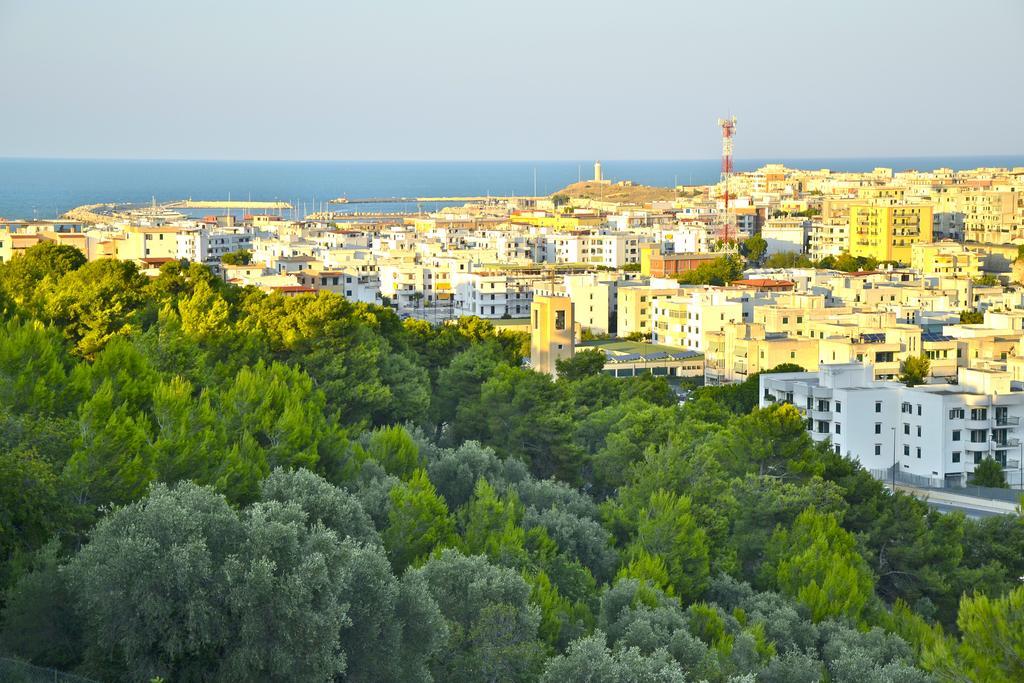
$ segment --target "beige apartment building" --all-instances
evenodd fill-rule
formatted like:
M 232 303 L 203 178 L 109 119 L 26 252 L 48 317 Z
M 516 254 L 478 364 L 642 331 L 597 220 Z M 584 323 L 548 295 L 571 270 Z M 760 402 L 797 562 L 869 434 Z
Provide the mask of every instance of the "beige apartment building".
M 547 296 L 539 295 L 534 298 L 530 308 L 531 366 L 535 371 L 557 376 L 557 360 L 571 358 L 574 354 L 574 325 L 573 304 L 567 296 Z

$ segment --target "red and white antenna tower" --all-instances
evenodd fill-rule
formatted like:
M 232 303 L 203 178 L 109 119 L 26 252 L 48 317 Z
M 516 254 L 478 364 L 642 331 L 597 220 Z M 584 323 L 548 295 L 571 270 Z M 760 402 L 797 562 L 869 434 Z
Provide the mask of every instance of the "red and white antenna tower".
M 719 237 L 722 242 L 728 242 L 730 238 L 729 196 L 729 181 L 733 171 L 733 163 L 732 159 L 733 149 L 733 138 L 736 127 L 736 120 L 735 115 L 725 119 L 719 118 L 718 123 L 722 131 L 722 157 L 721 180 L 724 184 L 724 191 L 723 195 L 724 203 L 723 215 Z

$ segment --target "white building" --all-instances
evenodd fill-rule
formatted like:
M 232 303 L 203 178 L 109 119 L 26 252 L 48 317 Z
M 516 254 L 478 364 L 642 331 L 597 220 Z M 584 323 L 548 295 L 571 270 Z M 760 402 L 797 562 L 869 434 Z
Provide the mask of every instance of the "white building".
M 901 474 L 927 479 L 929 484 L 941 486 L 945 482 L 962 484 L 984 458 L 994 458 L 1004 467 L 1008 482 L 1019 483 L 1021 464 L 1021 418 L 1024 414 L 1024 392 L 1012 391 L 1009 373 L 959 368 L 958 385 L 936 384 L 908 387 L 900 383 L 875 381 L 871 364 L 846 363 L 820 366 L 818 372 L 769 374 L 760 376 L 760 406 L 783 401 L 794 405 L 806 419 L 808 431 L 817 442 L 829 438 L 837 453 L 851 456 L 880 478 L 891 476 L 894 461 Z
M 772 218 L 765 222 L 760 234 L 767 244 L 766 255 L 787 252 L 803 253 L 807 250 L 810 221 L 799 218 Z

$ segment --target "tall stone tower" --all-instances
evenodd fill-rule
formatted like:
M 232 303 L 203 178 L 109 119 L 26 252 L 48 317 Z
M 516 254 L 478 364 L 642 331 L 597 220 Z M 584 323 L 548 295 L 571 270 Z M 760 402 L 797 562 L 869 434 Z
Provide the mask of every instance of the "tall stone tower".
M 602 172 L 601 163 L 599 160 L 594 162 L 594 181 L 599 183 L 603 181 L 603 177 Z
M 557 373 L 556 360 L 570 358 L 574 355 L 574 313 L 573 304 L 568 296 L 535 295 L 531 307 L 530 329 L 531 333 L 531 367 L 535 370 L 555 377 Z

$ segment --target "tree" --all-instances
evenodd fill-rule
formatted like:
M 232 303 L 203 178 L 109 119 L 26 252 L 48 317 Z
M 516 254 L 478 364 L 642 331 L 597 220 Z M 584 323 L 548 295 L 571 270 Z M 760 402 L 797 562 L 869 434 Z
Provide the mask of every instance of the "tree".
M 752 236 L 744 241 L 741 245 L 741 250 L 751 264 L 756 265 L 760 264 L 765 255 L 768 245 L 762 236 L 758 234 Z
M 997 488 L 1008 488 L 1002 465 L 994 459 L 990 458 L 984 458 L 981 463 L 975 466 L 972 478 L 969 483 L 975 486 L 981 486 Z
M 650 683 L 682 683 L 687 679 L 682 668 L 663 648 L 645 656 L 638 648 L 608 650 L 604 634 L 599 631 L 573 642 L 564 655 L 560 655 L 548 661 L 540 680 L 544 683 L 631 683 L 635 682 Z
M 89 262 L 61 277 L 59 281 L 48 279 L 41 283 L 37 294 L 43 318 L 61 327 L 65 335 L 75 346 L 76 352 L 83 357 L 92 358 L 115 336 L 126 335 L 141 329 L 139 314 L 145 302 L 144 292 L 147 282 L 133 262 L 110 259 L 102 259 Z
M 980 324 L 984 322 L 984 314 L 980 311 L 972 309 L 965 309 L 960 312 L 959 316 L 961 324 Z
M 790 529 L 778 528 L 769 543 L 764 571 L 769 584 L 777 586 L 784 594 L 794 597 L 809 609 L 815 622 L 829 617 L 844 616 L 858 621 L 873 592 L 873 583 L 870 571 L 857 549 L 857 543 L 853 535 L 841 528 L 834 514 L 818 512 L 814 507 L 808 507 L 795 521 Z
M 557 375 L 559 379 L 570 382 L 580 380 L 600 373 L 605 364 L 606 358 L 604 352 L 599 349 L 588 349 L 576 353 L 570 358 L 556 360 Z
M 972 279 L 973 282 L 976 286 L 989 287 L 995 286 L 999 284 L 999 280 L 992 274 L 987 273 Z
M 345 601 L 346 549 L 334 533 L 320 524 L 307 525 L 305 515 L 297 505 L 277 502 L 258 503 L 239 514 L 211 489 L 184 483 L 172 489 L 157 484 L 146 499 L 111 512 L 97 524 L 89 541 L 67 566 L 74 598 L 85 621 L 86 670 L 101 677 L 147 680 L 157 676 L 174 680 L 214 678 L 232 680 L 325 680 L 344 671 L 345 661 L 339 638 L 347 617 Z
M 222 255 L 221 262 L 226 265 L 247 265 L 251 263 L 252 259 L 252 252 L 247 250 L 242 249 Z
M 900 365 L 900 370 L 899 381 L 911 387 L 923 383 L 929 374 L 930 370 L 930 361 L 924 354 L 917 356 L 908 356 Z
M 703 263 L 694 270 L 682 274 L 677 277 L 680 283 L 698 285 L 702 284 L 719 285 L 724 285 L 738 278 L 742 274 L 743 266 L 739 258 L 731 255 L 727 255 L 707 263 Z
M 968 680 L 982 680 L 998 683 L 1024 680 L 1024 587 L 1017 587 L 1005 596 L 993 599 L 981 594 L 973 596 L 964 595 L 961 601 L 957 623 L 962 633 L 962 640 L 957 653 L 960 667 Z
M 58 281 L 67 274 L 82 267 L 88 261 L 82 251 L 72 246 L 46 241 L 35 245 L 5 264 L 0 264 L 0 288 L 18 308 L 33 311 L 39 310 L 35 298 L 40 284 L 44 281 L 51 282 Z
M 65 511 L 57 476 L 51 465 L 33 451 L 23 448 L 8 450 L 0 448 L 0 589 L 7 586 L 10 578 L 7 571 L 16 555 L 37 550 L 43 546 L 54 530 L 60 528 Z
M 15 655 L 35 664 L 63 669 L 70 669 L 80 664 L 83 652 L 82 618 L 75 607 L 73 594 L 68 583 L 68 578 L 62 570 L 59 543 L 54 539 L 33 556 L 30 568 L 5 595 L 0 636 L 3 653 Z
M 565 407 L 561 386 L 554 383 L 549 376 L 526 369 L 499 365 L 481 388 L 480 402 L 460 412 L 460 421 L 469 420 L 471 424 L 485 425 L 486 442 L 505 455 L 522 459 L 536 476 L 543 478 L 555 476 L 567 481 L 577 481 L 580 475 L 580 455 L 572 440 L 571 418 Z
M 535 677 L 542 657 L 542 649 L 537 635 L 541 612 L 529 602 L 530 588 L 516 571 L 491 564 L 482 556 L 467 557 L 451 549 L 441 552 L 415 571 L 425 582 L 433 598 L 439 606 L 448 626 L 448 641 L 433 658 L 431 669 L 435 681 L 507 681 L 530 680 Z
M 769 268 L 805 268 L 812 267 L 812 263 L 808 257 L 798 252 L 779 252 L 771 255 L 764 261 L 764 267 Z
M 706 534 L 697 524 L 691 512 L 691 500 L 686 496 L 681 497 L 666 491 L 658 491 L 652 495 L 647 506 L 641 513 L 634 548 L 665 559 L 669 577 L 676 594 L 687 602 L 698 599 L 706 587 L 709 570 L 709 552 Z
M 393 565 L 397 572 L 424 558 L 436 547 L 453 546 L 455 538 L 454 524 L 444 500 L 438 496 L 424 469 L 416 469 L 409 481 L 392 488 L 390 494 L 391 508 L 388 514 L 388 525 L 383 534 L 384 542 Z

